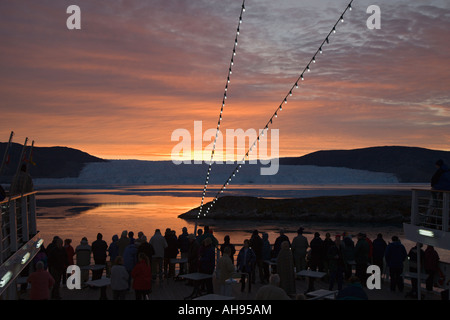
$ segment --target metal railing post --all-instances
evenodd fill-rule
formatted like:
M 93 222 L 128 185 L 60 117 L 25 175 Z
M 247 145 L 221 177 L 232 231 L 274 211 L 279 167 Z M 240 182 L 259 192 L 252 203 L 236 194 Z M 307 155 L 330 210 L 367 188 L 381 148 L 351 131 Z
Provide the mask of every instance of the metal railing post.
M 442 218 L 442 231 L 446 232 L 449 231 L 449 227 L 450 219 L 449 221 L 450 207 L 450 192 L 444 192 L 443 195 L 443 199 Z
M 15 199 L 10 202 L 9 207 L 9 228 L 10 232 L 9 236 L 10 240 L 10 248 L 11 252 L 13 252 L 17 251 L 18 247 L 17 240 L 17 227 L 16 206 L 16 201 Z
M 418 191 L 416 190 L 412 190 L 412 194 L 411 211 L 411 224 L 413 225 L 417 225 L 419 222 L 418 216 L 419 212 L 418 205 Z
M 36 195 L 37 194 L 33 193 L 29 196 L 28 204 L 29 203 L 28 223 L 29 225 L 29 234 L 33 236 L 37 233 L 37 226 L 36 207 Z
M 22 197 L 21 198 L 21 225 L 22 226 L 17 226 L 22 229 L 22 242 L 27 242 L 29 239 L 28 217 L 28 196 L 24 196 Z
M 3 212 L 1 212 L 0 215 L 0 264 L 3 264 L 4 260 L 3 255 L 3 249 L 4 251 L 3 244 Z

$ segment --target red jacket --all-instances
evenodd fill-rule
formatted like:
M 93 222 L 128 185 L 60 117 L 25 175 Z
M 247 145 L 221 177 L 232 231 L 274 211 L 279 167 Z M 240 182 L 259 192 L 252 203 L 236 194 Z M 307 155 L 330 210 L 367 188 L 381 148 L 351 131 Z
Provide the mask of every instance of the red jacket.
M 152 278 L 151 269 L 151 265 L 146 263 L 145 260 L 142 260 L 136 264 L 131 273 L 132 278 L 134 279 L 133 284 L 133 289 L 138 290 L 150 290 L 151 288 Z
M 48 271 L 41 269 L 43 270 L 38 270 L 30 274 L 27 281 L 31 284 L 30 297 L 31 300 L 48 300 L 50 297 L 50 290 L 53 286 L 55 282 L 54 278 L 50 274 Z
M 65 249 L 67 254 L 68 261 L 68 265 L 74 265 L 74 259 L 73 259 L 75 252 L 74 248 L 70 245 L 66 246 L 65 245 Z

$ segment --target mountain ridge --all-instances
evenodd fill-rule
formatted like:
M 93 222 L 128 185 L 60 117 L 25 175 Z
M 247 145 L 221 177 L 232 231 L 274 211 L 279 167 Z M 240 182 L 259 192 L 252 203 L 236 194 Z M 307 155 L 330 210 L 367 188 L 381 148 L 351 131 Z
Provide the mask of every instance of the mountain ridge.
M 393 146 L 381 146 L 347 150 L 324 150 L 318 151 L 299 157 L 294 157 L 280 158 L 280 164 L 287 165 L 310 165 L 332 167 L 344 167 L 352 169 L 366 170 L 376 172 L 382 172 L 395 174 L 400 182 L 429 182 L 436 169 L 435 164 L 437 160 L 442 159 L 448 164 L 450 163 L 450 151 L 435 150 L 417 147 Z
M 30 174 L 33 178 L 55 178 L 78 177 L 85 164 L 93 162 L 106 162 L 106 160 L 96 157 L 77 149 L 66 147 L 34 147 L 32 153 L 32 161 L 35 165 L 29 164 Z M 1 183 L 10 182 L 16 171 L 23 145 L 16 143 L 12 143 L 9 152 L 10 157 L 9 162 L 5 167 L 4 171 L 0 179 Z M 8 143 L 0 143 L 0 155 L 2 160 Z M 26 150 L 25 155 L 29 155 L 29 146 Z
M 281 157 L 278 164 L 283 165 L 330 167 L 338 167 L 376 172 L 381 172 L 395 175 L 400 182 L 417 182 L 421 183 L 428 182 L 435 171 L 435 163 L 439 158 L 450 165 L 450 151 L 435 150 L 417 147 L 391 146 L 380 146 L 345 150 L 322 150 L 298 157 Z M 82 170 L 86 164 L 94 162 L 110 162 L 108 160 L 93 156 L 83 151 L 67 147 L 33 147 L 33 161 L 37 165 L 30 165 L 30 173 L 33 178 L 74 178 L 79 177 Z M 0 179 L 2 183 L 9 182 L 16 171 L 22 145 L 13 142 L 11 152 L 11 158 Z M 7 143 L 0 143 L 0 156 L 3 156 Z

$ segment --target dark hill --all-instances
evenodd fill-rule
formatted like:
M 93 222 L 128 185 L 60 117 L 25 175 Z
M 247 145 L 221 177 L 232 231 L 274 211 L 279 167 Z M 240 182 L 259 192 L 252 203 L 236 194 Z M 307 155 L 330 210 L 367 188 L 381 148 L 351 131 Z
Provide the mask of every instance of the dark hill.
M 105 160 L 95 157 L 79 150 L 65 147 L 33 147 L 33 155 L 32 160 L 37 165 L 30 165 L 30 173 L 33 178 L 56 178 L 77 177 L 85 164 L 92 162 L 104 162 Z M 17 169 L 19 159 L 22 149 L 22 145 L 13 143 L 9 152 L 10 156 L 9 164 L 6 165 L 3 173 L 0 179 L 1 183 L 10 183 Z M 0 161 L 2 160 L 7 144 L 8 143 L 0 143 Z M 29 148 L 26 149 L 26 155 L 29 151 Z
M 246 197 L 226 196 L 219 198 L 212 210 L 208 214 L 207 219 L 248 220 L 318 221 L 323 222 L 329 221 L 344 222 L 368 222 L 401 223 L 409 220 L 411 209 L 411 197 L 403 195 L 368 195 L 334 196 L 327 196 L 307 198 L 273 199 Z M 198 218 L 199 206 L 177 217 L 188 220 Z M 211 201 L 204 206 L 209 207 Z
M 441 151 L 415 147 L 389 146 L 374 147 L 350 150 L 340 150 L 318 151 L 301 157 L 283 158 L 280 159 L 280 164 L 287 165 L 310 165 L 336 167 L 342 167 L 379 172 L 394 173 L 401 182 L 429 182 L 431 177 L 436 170 L 435 163 L 438 159 L 442 159 L 448 164 L 450 164 L 450 152 L 446 151 Z

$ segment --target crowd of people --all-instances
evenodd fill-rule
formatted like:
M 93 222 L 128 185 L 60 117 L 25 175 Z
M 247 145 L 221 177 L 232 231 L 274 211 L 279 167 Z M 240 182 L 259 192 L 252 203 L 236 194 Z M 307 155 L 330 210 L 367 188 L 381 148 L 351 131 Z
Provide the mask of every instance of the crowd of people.
M 97 239 L 90 244 L 85 236 L 75 248 L 71 239 L 62 240 L 59 236 L 55 236 L 47 248 L 41 247 L 40 251 L 33 260 L 33 271 L 27 280 L 31 285 L 30 299 L 60 299 L 60 285 L 65 283 L 67 278 L 66 270 L 69 265 L 87 266 L 92 264 L 105 265 L 104 269 L 92 271 L 92 280 L 100 279 L 104 272 L 111 280 L 111 287 L 114 299 L 125 299 L 126 293 L 133 289 L 137 300 L 148 299 L 152 289 L 152 281 L 175 277 L 175 264 L 170 260 L 181 257 L 179 274 L 199 272 L 209 274 L 215 273 L 220 293 L 227 294 L 227 282 L 237 271 L 241 277 L 241 292 L 247 287 L 249 293 L 257 278 L 262 285 L 256 294 L 256 298 L 289 299 L 296 297 L 296 279 L 303 279 L 296 273 L 308 269 L 326 273 L 324 279 L 328 284 L 329 290 L 334 290 L 336 284 L 339 298 L 368 299 L 363 289 L 368 278 L 367 267 L 372 264 L 379 266 L 382 273 L 388 268 L 390 279 L 390 290 L 403 292 L 404 287 L 402 275 L 405 262 L 408 256 L 410 272 L 417 272 L 417 247 L 412 248 L 408 254 L 397 236 L 393 236 L 390 243 L 385 242 L 381 233 L 373 241 L 363 233 L 359 233 L 355 242 L 353 236 L 345 233 L 332 236 L 327 232 L 322 240 L 320 233 L 315 232 L 311 242 L 305 237 L 303 228 L 297 229 L 297 235 L 292 240 L 281 230 L 273 244 L 269 242 L 267 233 L 254 230 L 250 238 L 245 240 L 238 251 L 227 234 L 220 245 L 209 226 L 197 231 L 196 235 L 188 233 L 185 227 L 177 237 L 176 231 L 166 228 L 164 235 L 157 228 L 149 240 L 143 232 L 139 232 L 136 238 L 134 232 L 124 230 L 120 236 L 114 235 L 109 245 L 103 238 L 102 234 L 98 232 Z M 421 266 L 428 275 L 426 289 L 432 290 L 434 277 L 438 269 L 439 256 L 431 245 L 425 251 L 421 247 Z M 206 293 L 214 293 L 213 282 L 211 277 L 203 283 Z M 89 278 L 89 270 L 81 269 L 81 279 L 84 284 Z M 413 278 L 410 296 L 414 297 L 417 292 L 417 282 Z

